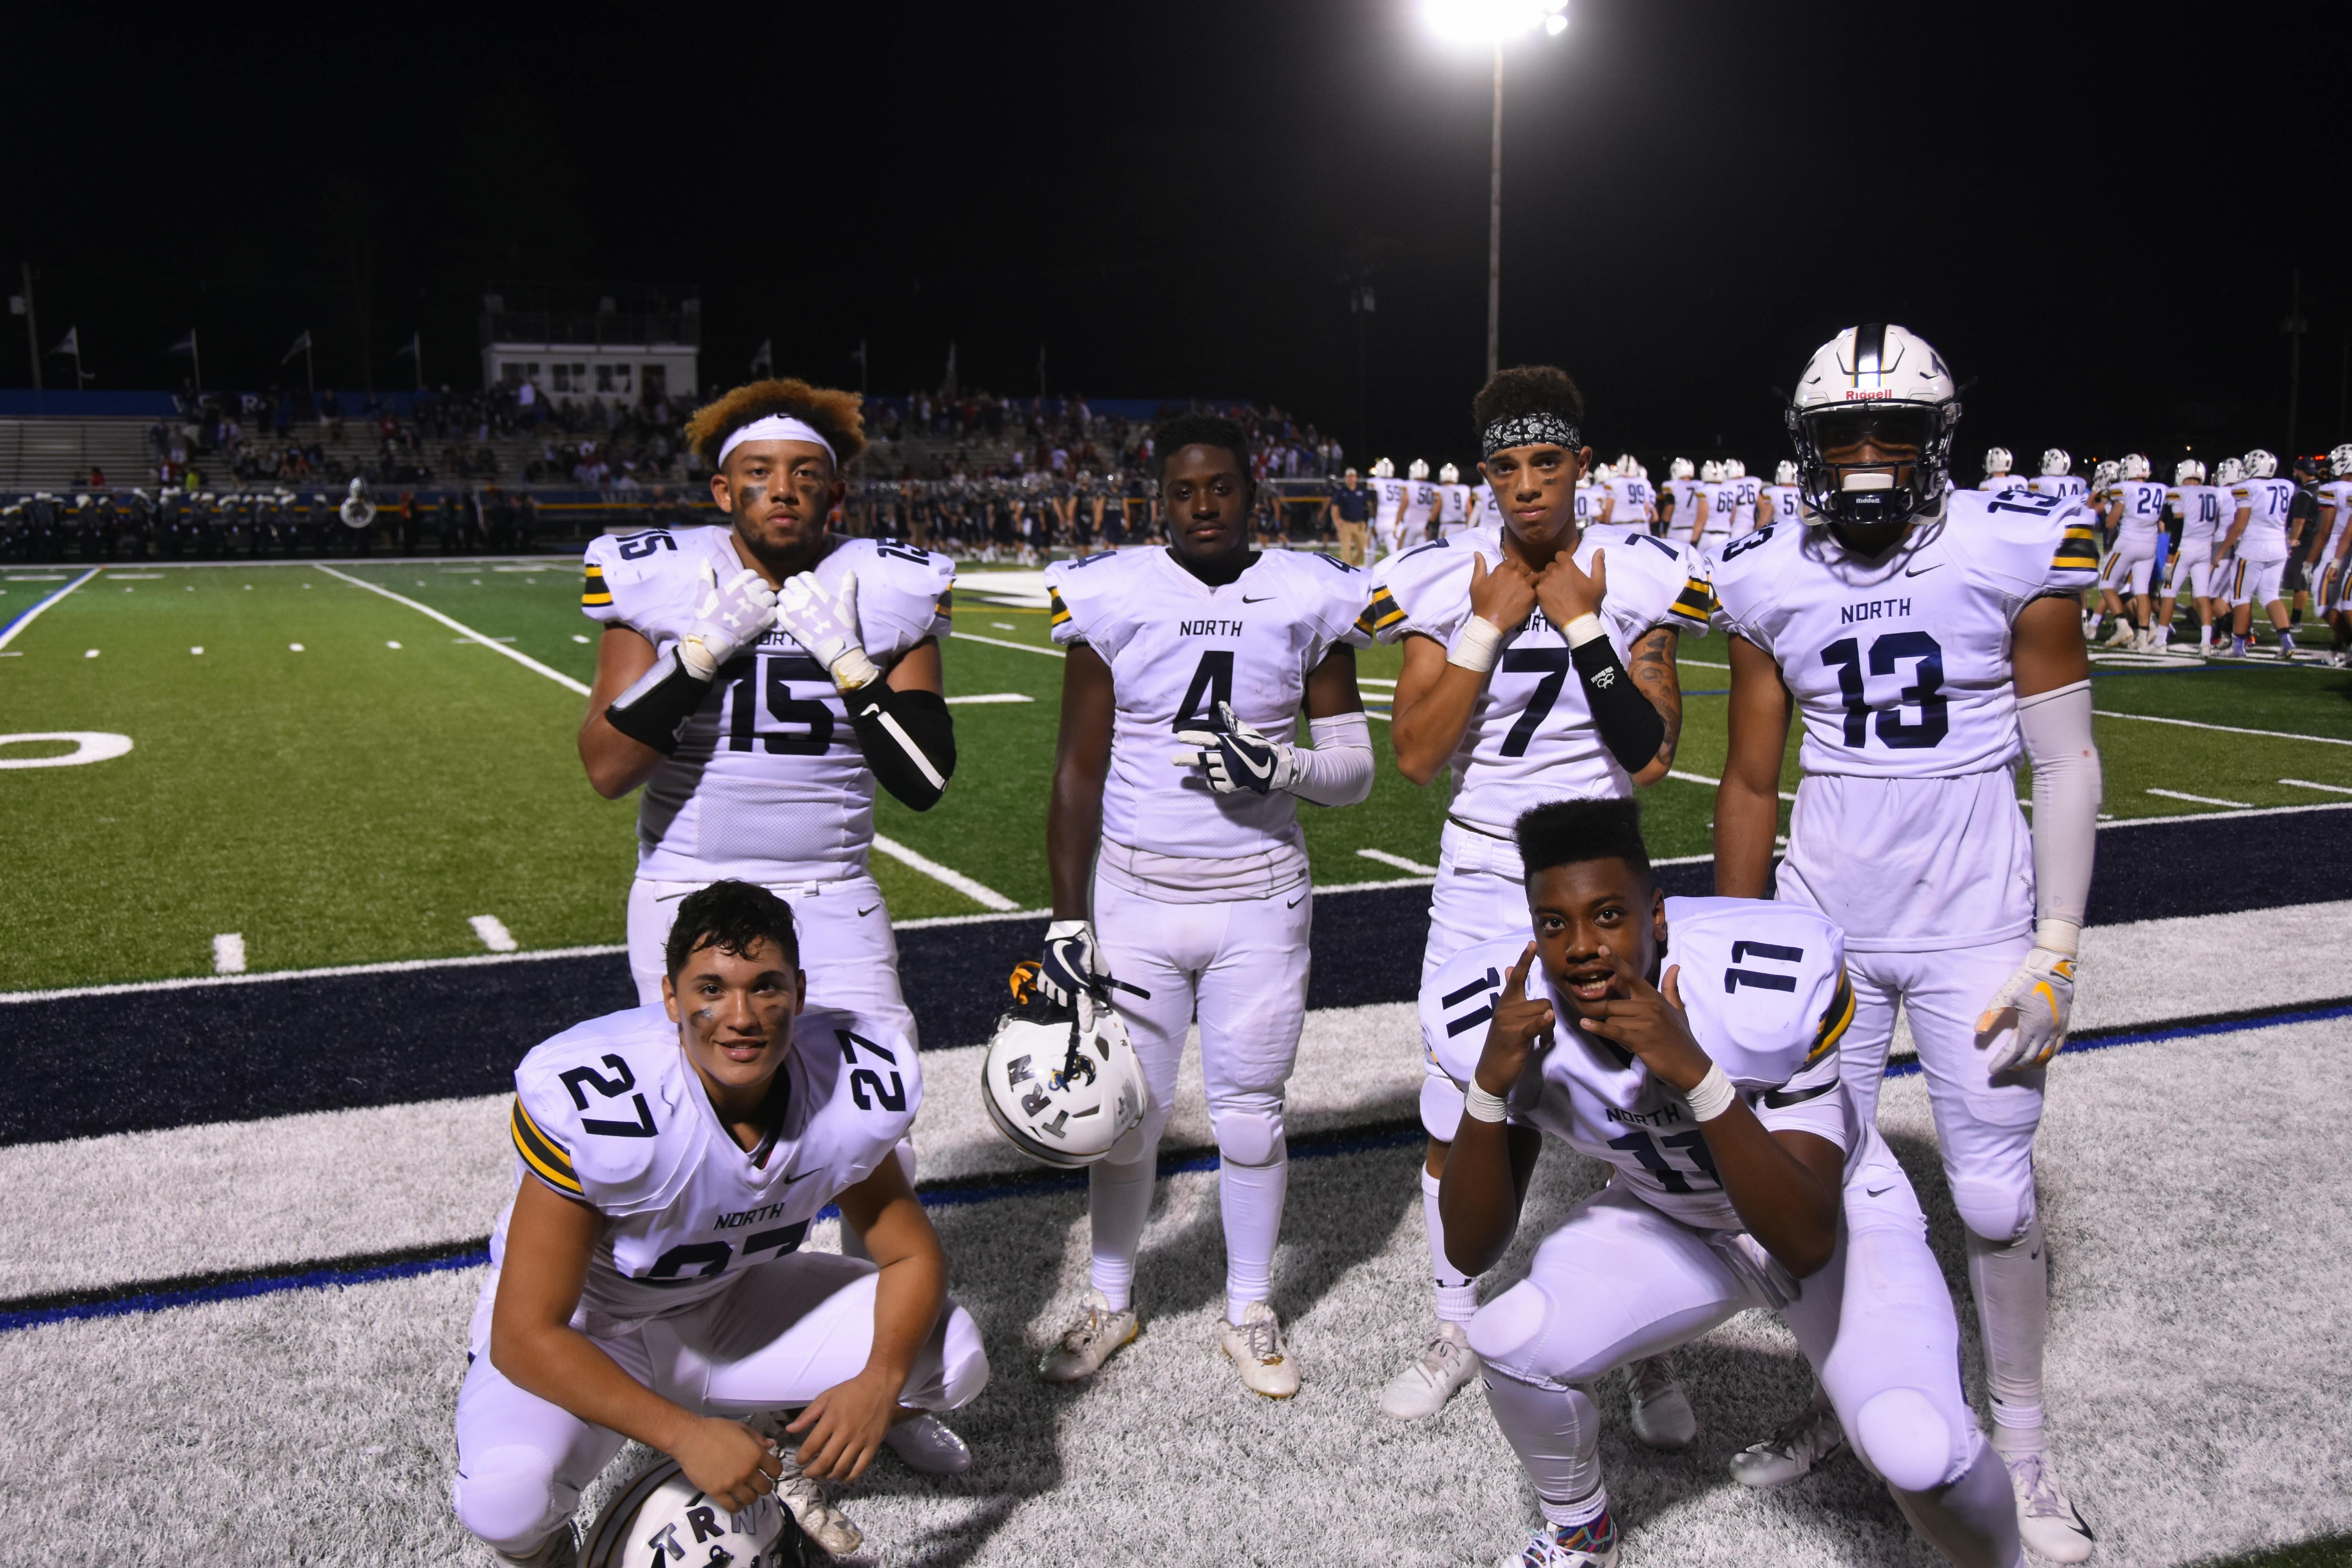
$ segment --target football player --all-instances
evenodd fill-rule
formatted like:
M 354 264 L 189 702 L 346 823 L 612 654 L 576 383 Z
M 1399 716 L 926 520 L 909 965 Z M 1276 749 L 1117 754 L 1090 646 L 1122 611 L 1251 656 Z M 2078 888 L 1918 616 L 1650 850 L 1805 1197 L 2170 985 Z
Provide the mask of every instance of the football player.
M 1494 1417 L 1523 1465 L 1544 1517 L 1519 1561 L 1530 1568 L 1612 1568 L 1618 1534 L 1599 1467 L 1599 1414 L 1580 1384 L 1691 1340 L 1748 1308 L 1780 1310 L 1864 1459 L 1927 1539 L 1955 1563 L 1996 1568 L 2018 1564 L 2018 1526 L 2004 1469 L 1984 1441 L 1958 1383 L 1958 1327 L 1915 1193 L 1891 1151 L 1842 1089 L 1837 1046 L 1855 1010 L 1837 928 L 1814 910 L 1757 900 L 1666 898 L 1655 886 L 1632 800 L 1580 800 L 1536 806 L 1516 824 L 1533 930 L 1462 949 L 1424 981 L 1419 1004 L 1423 1039 L 1466 1101 L 1439 1192 L 1454 1261 L 1466 1274 L 1492 1267 L 1510 1242 L 1546 1134 L 1612 1167 L 1610 1184 L 1582 1202 L 1537 1247 L 1527 1278 L 1479 1310 L 1468 1329 Z
M 2313 553 L 2311 577 L 2314 605 L 2333 629 L 2334 646 L 2326 662 L 2337 668 L 2343 667 L 2352 647 L 2352 615 L 2347 615 L 2347 557 L 2352 554 L 2352 442 L 2337 446 L 2328 456 L 2332 479 L 2318 489 L 2322 507 L 2315 533 L 2321 538 Z
M 1987 449 L 1984 460 L 1985 477 L 1976 489 L 1987 493 L 1999 494 L 2012 490 L 2031 488 L 2025 479 L 2012 474 L 2014 459 L 2011 451 L 2005 447 L 1994 447 Z
M 2207 483 L 2204 465 L 2192 458 L 2177 464 L 2175 483 L 2168 495 L 2169 506 L 2181 523 L 2180 540 L 2170 563 L 2158 605 L 2166 614 L 2158 619 L 2156 646 L 2160 651 L 2168 644 L 2179 597 L 2184 589 L 2189 594 L 2199 626 L 2198 657 L 2202 658 L 2211 651 L 2214 616 L 2213 586 L 2213 560 L 2225 492 Z
M 1197 1017 L 1209 1113 L 1221 1158 L 1220 1198 L 1228 1263 L 1221 1344 L 1250 1390 L 1273 1398 L 1296 1394 L 1300 1376 L 1268 1298 L 1288 1173 L 1283 1101 L 1305 1015 L 1312 898 L 1297 802 L 1348 806 L 1369 795 L 1375 763 L 1354 671 L 1367 589 L 1364 575 L 1323 552 L 1252 550 L 1244 528 L 1254 497 L 1246 434 L 1228 418 L 1185 415 L 1156 428 L 1160 488 L 1172 542 L 1165 548 L 1056 563 L 1046 570 L 1051 635 L 1068 650 L 1046 847 L 1054 906 L 1038 985 L 1057 1003 L 1105 984 L 1144 1066 L 1152 1100 L 1142 1123 L 1090 1168 L 1091 1287 L 1039 1366 L 1050 1383 L 1087 1377 L 1139 1331 L 1134 1270 L 1188 1029 Z M 1303 714 L 1314 743 L 1291 743 Z
M 1406 500 L 1401 512 L 1400 550 L 1412 549 L 1433 537 L 1437 503 L 1437 489 L 1430 480 L 1430 468 L 1425 460 L 1415 458 L 1409 467 Z
M 585 1021 L 533 1048 L 514 1074 L 515 1195 L 494 1226 L 455 1417 L 458 1463 L 451 1495 L 458 1521 L 509 1564 L 570 1568 L 578 1497 L 632 1437 L 672 1456 L 695 1486 L 731 1510 L 773 1491 L 828 1554 L 855 1551 L 860 1537 L 815 1483 L 856 1479 L 893 1426 L 922 1420 L 966 1468 L 970 1452 L 929 1413 L 962 1406 L 989 1373 L 978 1327 L 946 1294 L 946 1264 L 937 1237 L 894 1154 L 920 1103 L 919 1063 L 913 1041 L 877 1016 L 807 1005 L 793 908 L 764 888 L 722 879 L 682 898 L 667 935 L 661 1002 Z M 798 1250 L 810 1226 L 830 1204 L 865 1234 L 872 1260 Z M 782 1425 L 748 1423 L 796 1409 Z
M 1758 504 L 1761 491 L 1761 482 L 1748 475 L 1741 459 L 1724 459 L 1723 469 L 1728 490 L 1729 515 L 1727 521 L 1728 537 L 1736 539 L 1754 531 L 1758 524 Z
M 587 546 L 583 612 L 604 627 L 579 750 L 592 784 L 609 799 L 645 785 L 638 818 L 639 862 L 627 903 L 628 958 L 642 1005 L 660 999 L 667 930 L 681 897 L 724 877 L 767 885 L 793 902 L 818 1004 L 881 1018 L 910 1040 L 917 1029 L 901 994 L 889 913 L 867 868 L 877 785 L 919 811 L 937 804 L 956 764 L 938 639 L 949 632 L 950 560 L 903 544 L 834 535 L 825 521 L 845 492 L 841 472 L 865 447 L 857 395 L 786 380 L 741 386 L 694 415 L 687 435 L 711 471 L 710 490 L 728 525 L 602 537 Z
M 1960 1219 L 1989 1370 L 1995 1444 L 2009 1465 L 2026 1543 L 2054 1562 L 2084 1561 L 2093 1538 L 2052 1477 L 2043 1431 L 2042 1375 L 2049 1278 L 2032 1165 L 2047 1064 L 2064 1042 L 2095 848 L 2101 776 L 2077 597 L 2097 567 L 2088 511 L 2061 497 L 1942 489 L 1959 406 L 1953 375 L 1928 343 L 1897 325 L 1850 327 L 1814 353 L 1788 413 L 1809 507 L 1824 527 L 1763 531 L 1726 549 L 1713 580 L 1731 662 L 1728 754 L 1716 805 L 1717 892 L 1756 899 L 1772 890 L 1782 757 L 1792 714 L 1804 725 L 1799 783 L 1777 897 L 1820 910 L 1843 931 L 1858 1013 L 1839 1050 L 1861 1123 L 1873 1122 L 1898 1005 L 1906 1012 L 1928 1089 L 1945 1173 Z M 1791 1480 L 1856 1433 L 1821 1401 L 1734 1465 L 1749 1485 Z M 2018 807 L 2012 772 L 2021 745 L 2033 768 L 2031 829 Z
M 2295 488 L 2289 480 L 2277 477 L 2277 458 L 2267 450 L 2257 448 L 2241 459 L 2245 476 L 2231 488 L 2231 502 L 2235 515 L 2216 553 L 2231 559 L 2228 596 L 2234 608 L 2232 644 L 2224 657 L 2243 658 L 2248 648 L 2253 606 L 2261 604 L 2277 634 L 2280 659 L 2291 662 L 2296 650 L 2282 589 L 2293 542 L 2289 524 Z
M 1696 489 L 1696 505 L 1690 518 L 1686 534 L 1693 551 L 1701 554 L 1727 537 L 1727 521 L 1729 506 L 1728 488 L 1721 461 L 1709 458 L 1700 468 L 1700 481 Z
M 1370 486 L 1373 495 L 1372 532 L 1372 552 L 1375 559 L 1402 552 L 1402 510 L 1407 492 L 1406 481 L 1396 479 L 1392 460 L 1382 457 L 1373 463 Z
M 1648 481 L 1646 472 L 1630 453 L 1620 457 L 1605 482 L 1606 490 L 1598 524 L 1632 531 L 1648 532 L 1656 520 L 1655 495 Z
M 2033 493 L 2066 500 L 2079 500 L 2087 493 L 2087 482 L 2072 473 L 2072 457 L 2063 449 L 2050 447 L 2042 455 L 2041 474 L 2026 481 L 2026 488 Z
M 1592 458 L 1582 437 L 1584 397 L 1564 371 L 1537 365 L 1503 370 L 1473 400 L 1485 474 L 1504 503 L 1504 525 L 1411 552 L 1379 568 L 1366 623 L 1382 639 L 1404 644 L 1393 707 L 1392 741 L 1400 772 L 1422 786 L 1450 768 L 1453 784 L 1433 897 L 1423 979 L 1463 946 L 1525 931 L 1525 892 L 1511 826 L 1529 805 L 1560 796 L 1616 798 L 1664 776 L 1673 761 L 1682 720 L 1675 656 L 1677 628 L 1705 631 L 1708 605 L 1706 584 L 1686 548 L 1646 533 L 1580 531 L 1573 511 L 1577 479 Z M 1384 1388 L 1381 1410 L 1399 1420 L 1433 1415 L 1476 1370 L 1465 1329 L 1478 1306 L 1475 1280 L 1450 1263 L 1436 1196 L 1462 1097 L 1433 1058 L 1427 1058 L 1420 1108 L 1428 1140 L 1422 1182 L 1438 1321 L 1418 1356 Z M 1637 1385 L 1637 1430 L 1660 1446 L 1681 1447 L 1694 1434 L 1687 1405 L 1666 1365 L 1646 1363 Z
M 1471 487 L 1460 482 L 1460 471 L 1454 464 L 1447 463 L 1440 469 L 1436 505 L 1433 516 L 1430 538 L 1450 537 L 1469 528 Z
M 1763 504 L 1759 513 L 1759 526 L 1798 523 L 1801 514 L 1801 500 L 1797 466 L 1791 461 L 1783 459 L 1777 467 L 1775 483 L 1763 488 L 1761 495 Z
M 2151 648 L 2152 606 L 2148 587 L 2155 569 L 2168 499 L 2167 487 L 2152 479 L 2150 462 L 2145 455 L 2132 452 L 2119 460 L 2117 476 L 2101 508 L 2116 541 L 2099 574 L 2100 606 L 2093 614 L 2086 636 L 2095 638 L 2101 616 L 2111 614 L 2116 620 L 2108 646 Z M 2128 617 L 2122 595 L 2131 595 Z
M 1699 482 L 1692 460 L 1677 456 L 1670 461 L 1668 480 L 1660 489 L 1658 504 L 1661 531 L 1670 535 L 1678 531 L 1685 537 L 1696 538 L 1691 532 Z

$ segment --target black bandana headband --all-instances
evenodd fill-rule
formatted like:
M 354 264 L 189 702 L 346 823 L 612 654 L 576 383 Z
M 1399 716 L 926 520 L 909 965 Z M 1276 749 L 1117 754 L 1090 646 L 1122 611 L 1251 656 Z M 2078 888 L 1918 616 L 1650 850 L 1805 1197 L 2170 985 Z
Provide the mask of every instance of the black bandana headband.
M 1498 419 L 1487 426 L 1481 437 L 1481 461 L 1490 458 L 1498 450 L 1542 443 L 1555 444 L 1573 453 L 1583 446 L 1580 432 L 1572 423 L 1556 413 L 1540 410 Z

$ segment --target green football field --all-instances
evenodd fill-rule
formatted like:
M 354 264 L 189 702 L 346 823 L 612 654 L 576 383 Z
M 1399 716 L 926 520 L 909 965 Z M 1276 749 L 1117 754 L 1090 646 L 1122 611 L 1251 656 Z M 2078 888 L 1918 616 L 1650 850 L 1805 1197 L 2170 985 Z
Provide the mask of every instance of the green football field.
M 635 801 L 601 801 L 583 777 L 572 743 L 593 658 L 593 626 L 579 614 L 576 563 L 487 561 L 0 570 L 0 628 L 65 588 L 37 617 L 0 635 L 0 806 L 8 826 L 5 894 L 0 894 L 0 991 L 213 973 L 216 937 L 235 934 L 255 971 L 482 953 L 478 917 L 492 917 L 525 950 L 618 942 L 633 857 Z M 968 568 L 958 581 L 957 631 L 945 652 L 950 697 L 984 699 L 956 707 L 960 767 L 945 803 L 923 816 L 882 800 L 877 831 L 905 855 L 876 854 L 873 868 L 899 920 L 1042 908 L 1047 898 L 1042 838 L 1061 672 L 1039 609 L 989 598 L 990 572 Z M 2352 673 L 2318 668 L 2102 662 L 2095 689 L 2110 814 L 2122 818 L 2321 803 L 2351 795 Z M 1406 877 L 1435 862 L 1444 786 L 1416 790 L 1384 763 L 1370 802 L 1342 812 L 1304 808 L 1317 879 L 1323 885 Z M 1719 638 L 1685 641 L 1686 721 L 1677 774 L 1644 795 L 1652 850 L 1661 858 L 1706 854 L 1727 681 Z M 24 765 L 87 745 L 55 734 L 128 737 L 128 751 L 74 765 Z M 1380 708 L 1399 669 L 1394 648 L 1374 647 L 1359 663 L 1368 700 Z

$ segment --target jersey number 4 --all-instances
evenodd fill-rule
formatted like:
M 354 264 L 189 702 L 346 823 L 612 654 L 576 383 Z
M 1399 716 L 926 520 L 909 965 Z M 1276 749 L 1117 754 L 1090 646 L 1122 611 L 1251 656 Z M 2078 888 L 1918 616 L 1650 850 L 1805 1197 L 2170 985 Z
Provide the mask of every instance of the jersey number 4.
M 1939 644 L 1926 631 L 1911 630 L 1885 634 L 1873 641 L 1867 656 L 1870 675 L 1893 676 L 1902 659 L 1917 659 L 1913 684 L 1901 688 L 1895 701 L 1875 710 L 1875 731 L 1881 742 L 1892 749 L 1923 749 L 1936 747 L 1948 732 L 1948 700 L 1939 693 L 1944 672 Z M 1858 639 L 1846 637 L 1822 649 L 1821 662 L 1836 668 L 1844 706 L 1843 743 L 1850 748 L 1864 747 L 1874 710 L 1866 693 L 1863 653 Z M 1920 709 L 1919 721 L 1906 722 L 1900 710 L 1907 703 Z
M 1228 649 L 1211 649 L 1202 654 L 1171 727 L 1175 730 L 1222 730 L 1217 706 L 1233 702 L 1234 651 Z

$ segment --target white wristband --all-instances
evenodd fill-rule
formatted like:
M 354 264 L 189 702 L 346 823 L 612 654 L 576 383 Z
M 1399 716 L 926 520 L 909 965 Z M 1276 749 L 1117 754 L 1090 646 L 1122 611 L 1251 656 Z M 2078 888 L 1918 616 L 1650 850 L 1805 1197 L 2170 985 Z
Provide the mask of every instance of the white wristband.
M 1588 613 L 1575 618 L 1562 630 L 1565 639 L 1571 649 L 1605 636 L 1605 629 L 1597 613 Z
M 1492 670 L 1499 658 L 1504 635 L 1501 629 L 1484 617 L 1474 616 L 1465 623 L 1447 656 L 1447 663 L 1483 674 Z
M 2043 918 L 2037 921 L 2033 938 L 2035 946 L 2072 958 L 2078 956 L 2080 925 L 2075 922 L 2053 918 Z
M 1711 1121 L 1726 1112 L 1738 1099 L 1737 1090 L 1718 1065 L 1711 1064 L 1708 1072 L 1685 1097 L 1695 1118 L 1701 1122 Z
M 1502 1122 L 1507 1119 L 1507 1104 L 1506 1099 L 1485 1091 L 1474 1079 L 1465 1087 L 1465 1111 L 1469 1118 L 1486 1122 Z

